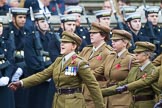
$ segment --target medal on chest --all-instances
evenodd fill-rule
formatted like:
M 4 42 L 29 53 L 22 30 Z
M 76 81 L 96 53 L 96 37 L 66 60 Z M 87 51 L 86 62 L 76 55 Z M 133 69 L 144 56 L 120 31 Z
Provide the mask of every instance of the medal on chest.
M 65 69 L 65 75 L 70 76 L 76 76 L 77 74 L 77 69 L 78 71 L 77 67 L 74 66 L 74 67 L 67 66 Z

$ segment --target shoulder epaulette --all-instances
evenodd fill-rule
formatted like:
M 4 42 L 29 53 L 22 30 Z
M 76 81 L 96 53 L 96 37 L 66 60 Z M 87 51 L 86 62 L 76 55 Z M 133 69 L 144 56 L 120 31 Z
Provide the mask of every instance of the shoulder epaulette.
M 84 59 L 84 58 L 78 55 L 77 56 L 78 58 L 82 60 Z
M 62 57 L 64 55 L 61 54 L 57 57 Z
M 106 44 L 106 48 L 112 51 L 113 51 L 113 48 L 111 46 L 107 45 Z
M 134 56 L 136 55 L 132 53 L 128 53 L 132 56 Z
M 91 44 L 89 45 L 85 46 L 87 47 L 93 47 L 93 45 Z

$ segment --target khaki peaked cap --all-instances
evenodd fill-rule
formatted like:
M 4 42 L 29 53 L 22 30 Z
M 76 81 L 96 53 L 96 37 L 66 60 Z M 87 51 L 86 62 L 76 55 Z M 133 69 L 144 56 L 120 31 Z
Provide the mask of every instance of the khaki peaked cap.
M 67 42 L 74 43 L 78 46 L 80 46 L 82 42 L 82 40 L 79 36 L 74 33 L 69 32 L 65 31 L 62 33 L 62 38 L 60 39 L 62 43 L 63 42 Z
M 91 30 L 90 28 L 89 32 L 100 32 L 109 33 L 111 29 L 112 28 L 109 28 L 106 24 L 102 23 L 92 22 L 91 26 Z
M 124 39 L 131 40 L 132 39 L 132 35 L 128 32 L 124 30 L 121 30 L 115 29 L 113 30 L 112 31 L 112 36 L 111 40 Z
M 140 52 L 149 51 L 154 52 L 156 47 L 155 46 L 155 45 L 149 42 L 137 42 L 135 43 L 136 47 L 134 51 L 135 52 Z

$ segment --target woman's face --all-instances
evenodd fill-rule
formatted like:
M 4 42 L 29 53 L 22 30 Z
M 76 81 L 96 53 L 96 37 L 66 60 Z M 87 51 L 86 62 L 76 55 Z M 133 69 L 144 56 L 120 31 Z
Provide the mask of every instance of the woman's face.
M 49 29 L 49 25 L 46 20 L 40 20 L 37 22 L 37 26 L 40 27 L 38 28 L 44 31 L 48 31 Z
M 142 64 L 143 63 L 149 58 L 148 55 L 147 55 L 143 52 L 137 52 L 139 53 L 135 53 L 136 57 L 136 58 L 138 61 L 138 62 Z
M 115 52 L 116 50 L 117 54 L 118 52 L 122 51 L 122 49 L 126 48 L 126 44 L 127 45 L 123 40 L 119 39 L 115 40 L 112 40 L 112 46 Z
M 75 51 L 76 47 L 76 45 L 72 43 L 66 42 L 61 42 L 61 54 L 66 55 L 72 52 L 73 51 Z

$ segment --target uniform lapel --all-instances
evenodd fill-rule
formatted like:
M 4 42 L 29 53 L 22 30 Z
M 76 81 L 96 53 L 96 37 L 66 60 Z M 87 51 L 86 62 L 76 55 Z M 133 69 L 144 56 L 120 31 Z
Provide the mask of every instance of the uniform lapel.
M 88 50 L 87 51 L 87 56 L 85 56 L 85 59 L 88 60 L 92 58 L 93 57 L 90 57 L 93 52 L 93 47 L 92 47 Z
M 123 54 L 118 58 L 123 59 L 125 59 L 126 55 L 129 55 L 127 54 L 129 53 L 127 49 L 124 53 L 123 51 Z
M 124 53 L 123 51 L 123 54 L 119 57 L 115 59 L 115 64 L 114 62 L 115 66 L 117 64 L 121 64 L 119 63 L 123 60 L 121 59 L 125 59 L 125 58 L 128 53 L 127 49 Z
M 91 60 L 91 59 L 96 57 L 101 53 L 105 46 L 105 42 L 97 51 L 95 51 L 93 55 L 91 56 L 93 57 L 88 56 L 90 57 L 89 60 Z M 91 54 L 90 53 L 90 55 L 91 55 Z
M 131 71 L 131 80 L 130 78 L 131 82 L 136 81 L 137 75 L 140 71 L 139 67 L 135 67 L 137 68 L 133 68 L 131 69 L 135 69 Z
M 63 66 L 62 70 L 63 72 L 68 65 L 69 67 L 72 61 L 72 57 L 70 57 L 65 63 Z M 73 57 L 75 55 L 74 53 Z
M 144 70 L 140 72 L 141 73 L 137 76 L 137 80 L 143 78 L 143 76 L 146 72 L 146 74 L 149 73 L 149 72 L 151 69 L 152 68 L 151 63 L 150 64 L 146 66 Z
M 104 72 L 108 72 L 104 74 L 109 76 L 106 77 L 109 77 L 110 76 L 110 72 L 116 59 L 116 54 L 112 54 L 114 55 L 108 55 L 107 60 L 106 58 L 107 61 L 105 63 L 105 69 L 106 71 Z
M 63 58 L 62 56 L 61 58 L 59 58 L 57 62 L 58 66 L 58 70 L 59 68 L 61 71 L 62 66 L 62 62 L 61 62 Z

